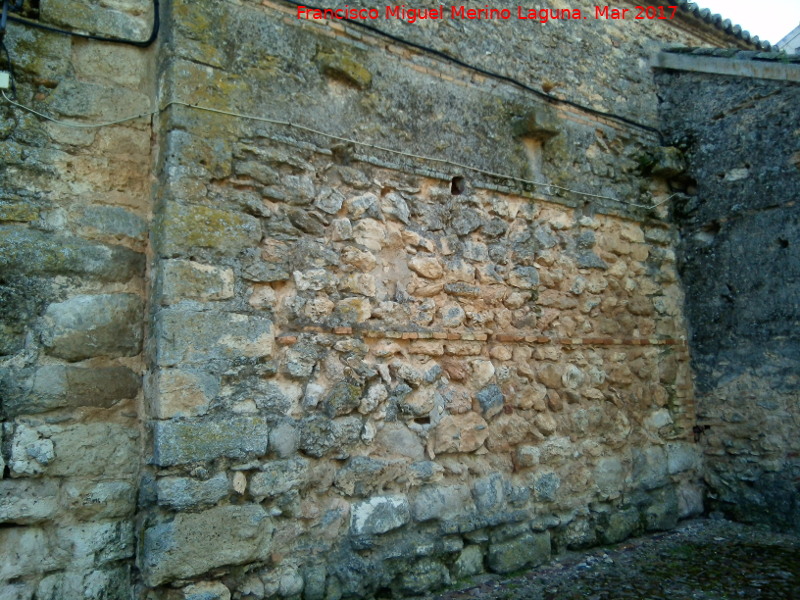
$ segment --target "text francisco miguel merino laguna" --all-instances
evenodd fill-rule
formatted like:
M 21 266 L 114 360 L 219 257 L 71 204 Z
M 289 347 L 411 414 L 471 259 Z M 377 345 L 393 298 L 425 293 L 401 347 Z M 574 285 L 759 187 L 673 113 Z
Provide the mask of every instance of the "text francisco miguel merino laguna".
M 302 6 L 297 6 L 297 18 L 308 20 L 362 20 L 397 19 L 412 23 L 421 20 L 454 19 L 479 20 L 508 20 L 513 19 L 538 21 L 544 24 L 550 20 L 582 19 L 615 20 L 619 19 L 668 20 L 674 19 L 678 6 L 636 6 L 632 8 L 615 8 L 608 6 L 595 6 L 594 10 L 584 11 L 577 9 L 537 9 L 518 6 L 514 8 L 493 8 L 486 4 L 484 8 L 468 8 L 462 5 L 446 7 L 442 5 L 437 8 L 410 8 L 405 5 L 365 8 L 358 8 L 345 5 L 343 7 L 319 9 Z

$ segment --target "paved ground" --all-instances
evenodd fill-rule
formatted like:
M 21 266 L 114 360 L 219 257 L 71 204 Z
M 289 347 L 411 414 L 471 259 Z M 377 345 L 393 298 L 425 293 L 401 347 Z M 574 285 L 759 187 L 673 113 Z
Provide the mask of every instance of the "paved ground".
M 549 565 L 513 579 L 486 581 L 467 589 L 430 597 L 426 600 L 731 600 L 735 599 L 800 600 L 800 536 L 782 534 L 720 520 L 695 520 L 683 524 L 672 532 L 631 540 L 615 546 L 561 557 Z

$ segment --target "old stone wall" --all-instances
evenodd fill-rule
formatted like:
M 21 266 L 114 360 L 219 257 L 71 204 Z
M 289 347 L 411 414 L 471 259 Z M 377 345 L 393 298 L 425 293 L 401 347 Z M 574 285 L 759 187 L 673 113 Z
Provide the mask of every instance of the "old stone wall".
M 349 26 L 300 22 L 286 4 L 174 3 L 170 7 L 171 34 L 160 57 L 162 103 L 159 179 L 154 225 L 154 278 L 147 392 L 149 448 L 138 564 L 148 597 L 340 598 L 388 594 L 410 595 L 487 570 L 502 573 L 541 563 L 560 550 L 622 539 L 635 532 L 672 527 L 677 519 L 702 511 L 698 456 L 692 441 L 694 411 L 678 281 L 665 207 L 645 209 L 668 198 L 665 181 L 641 175 L 641 158 L 660 144 L 652 132 L 541 98 L 518 88 Z M 528 44 L 518 25 L 482 24 L 513 41 L 491 58 L 530 85 L 543 85 L 520 67 L 546 44 L 571 53 L 568 72 L 592 68 L 583 48 L 557 43 L 588 28 L 578 23 L 537 30 L 541 44 Z M 445 24 L 407 29 L 437 48 L 465 44 L 471 32 Z M 636 77 L 653 93 L 645 50 L 614 63 L 619 81 Z M 590 102 L 601 108 L 618 93 L 598 83 Z
M 1 100 L 0 105 L 0 399 L 2 403 L 2 479 L 0 489 L 0 597 L 6 599 L 130 598 L 132 557 L 135 549 L 134 523 L 141 451 L 140 416 L 146 247 L 150 206 L 150 119 L 139 119 L 103 128 L 77 128 L 44 121 Z M 19 102 L 60 119 L 84 123 L 113 120 L 153 109 L 148 51 L 119 45 L 102 44 L 10 24 L 5 39 L 14 70 Z M 152 22 L 149 0 L 121 3 L 42 3 L 38 18 L 49 24 L 123 37 L 146 38 Z
M 698 430 L 705 452 L 712 506 L 736 519 L 796 529 L 800 523 L 798 443 L 800 351 L 797 338 L 800 290 L 798 282 L 798 197 L 800 193 L 800 87 L 797 83 L 686 72 L 663 72 L 658 76 L 663 100 L 661 107 L 665 136 L 686 148 L 690 175 L 696 182 L 696 193 L 674 207 L 682 238 L 678 247 L 681 277 L 686 289 L 686 311 L 690 326 L 698 404 Z
M 97 124 L 157 110 L 156 116 L 83 130 L 49 122 L 3 103 L 2 243 L 2 509 L 0 590 L 8 598 L 307 599 L 413 594 L 484 571 L 503 573 L 544 562 L 552 553 L 664 528 L 702 510 L 701 459 L 693 440 L 694 404 L 665 175 L 675 172 L 659 146 L 650 58 L 664 43 L 725 43 L 721 35 L 679 22 L 479 22 L 377 23 L 388 31 L 522 83 L 494 78 L 430 53 L 349 25 L 300 21 L 287 3 L 177 0 L 162 5 L 162 29 L 154 49 L 105 44 L 10 25 L 7 39 L 21 102 L 60 119 Z M 149 1 L 41 3 L 38 18 L 53 25 L 145 39 L 153 18 Z M 526 86 L 572 100 L 588 110 L 531 92 Z

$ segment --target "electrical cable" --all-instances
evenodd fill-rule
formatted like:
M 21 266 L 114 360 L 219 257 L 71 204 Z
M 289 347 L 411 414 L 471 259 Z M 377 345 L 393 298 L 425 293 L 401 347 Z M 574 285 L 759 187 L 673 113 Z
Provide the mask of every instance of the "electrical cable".
M 139 47 L 148 47 L 154 43 L 158 36 L 160 28 L 160 11 L 159 0 L 153 0 L 153 11 L 154 15 L 152 29 L 149 37 L 145 40 L 133 40 L 124 38 L 100 36 L 95 34 L 87 34 L 58 28 L 20 17 L 9 15 L 7 20 L 17 23 L 36 28 L 50 32 L 91 40 L 110 43 L 124 44 Z
M 167 103 L 159 109 L 107 122 L 87 123 L 60 120 L 35 110 L 9 98 L 4 91 L 0 91 L 4 99 L 12 105 L 48 121 L 64 126 L 78 128 L 96 128 L 120 124 L 140 118 L 149 118 L 162 113 L 172 106 L 181 106 L 196 110 L 296 129 L 331 139 L 421 161 L 439 163 L 466 170 L 494 178 L 502 179 L 526 185 L 555 189 L 585 197 L 601 199 L 643 209 L 654 209 L 680 195 L 676 193 L 653 205 L 640 204 L 608 196 L 589 193 L 544 182 L 537 182 L 460 163 L 447 159 L 415 154 L 374 144 L 340 136 L 288 121 L 230 111 L 174 100 Z
M 417 43 L 384 31 L 378 28 L 359 21 L 346 18 L 337 18 L 396 42 L 438 57 L 454 64 L 490 78 L 509 83 L 525 91 L 533 94 L 550 102 L 570 106 L 594 115 L 615 120 L 655 134 L 661 138 L 661 133 L 658 129 L 618 114 L 595 109 L 567 99 L 563 99 L 532 87 L 512 77 L 484 69 L 463 61 L 439 50 Z M 324 11 L 325 9 L 310 5 L 301 4 L 292 0 L 281 0 L 286 3 L 298 7 L 302 6 L 314 10 Z

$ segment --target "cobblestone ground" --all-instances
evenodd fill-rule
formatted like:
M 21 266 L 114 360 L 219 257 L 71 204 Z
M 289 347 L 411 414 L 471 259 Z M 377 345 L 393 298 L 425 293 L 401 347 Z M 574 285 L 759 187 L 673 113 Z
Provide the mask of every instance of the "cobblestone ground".
M 672 532 L 632 540 L 610 547 L 562 556 L 549 565 L 512 579 L 483 581 L 472 587 L 436 596 L 430 596 L 425 600 L 634 600 L 731 600 L 735 599 L 800 600 L 800 536 L 784 534 L 722 520 L 697 520 L 685 523 Z

